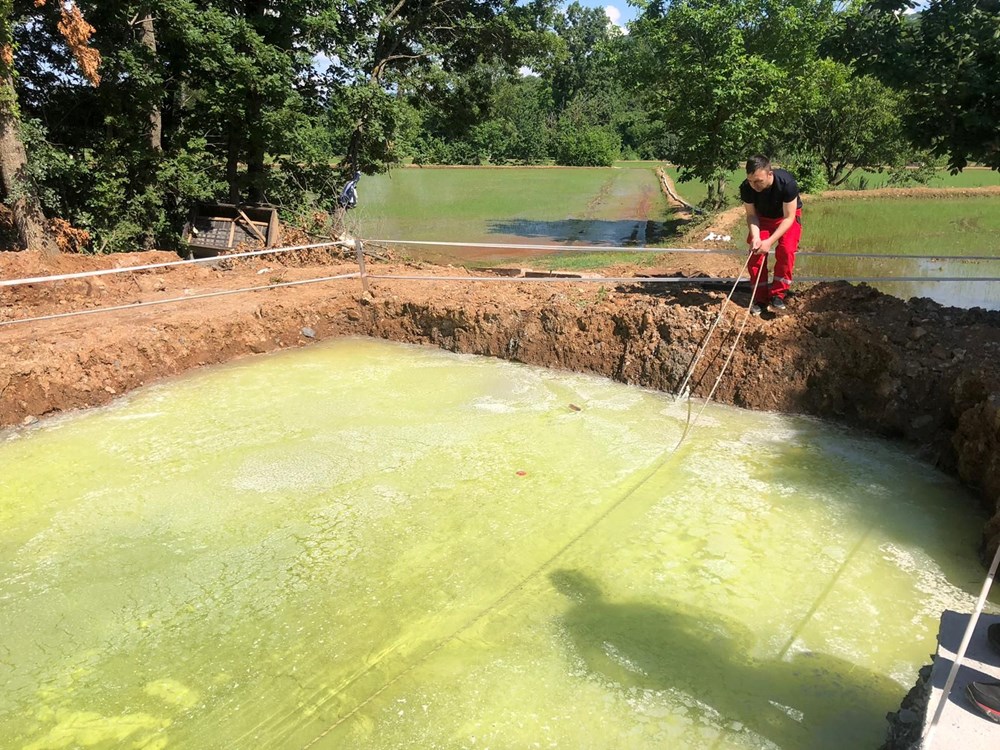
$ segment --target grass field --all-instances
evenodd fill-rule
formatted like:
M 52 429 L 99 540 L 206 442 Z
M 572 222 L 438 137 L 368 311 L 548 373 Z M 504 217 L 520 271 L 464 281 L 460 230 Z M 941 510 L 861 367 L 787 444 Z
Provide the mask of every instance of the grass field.
M 849 278 L 866 277 L 900 277 L 943 278 L 1000 277 L 1000 201 L 990 196 L 946 199 L 909 198 L 902 199 L 814 200 L 806 206 L 800 250 L 813 252 L 905 255 L 986 256 L 993 260 L 827 258 L 812 256 L 801 257 L 796 266 L 797 277 Z M 913 296 L 930 297 L 944 304 L 1000 309 L 1000 282 L 956 281 L 882 282 L 875 285 L 886 292 L 904 298 Z
M 368 238 L 531 244 L 677 245 L 672 230 L 682 230 L 659 191 L 654 162 L 627 162 L 614 169 L 529 168 L 491 169 L 405 169 L 361 182 L 361 205 L 349 216 L 356 234 Z M 864 198 L 861 192 L 858 200 L 812 200 L 806 207 L 802 250 L 815 252 L 968 255 L 1000 257 L 1000 201 L 993 197 L 919 198 Z M 413 246 L 396 250 L 405 257 L 472 266 L 507 264 L 571 270 L 597 270 L 616 264 L 654 265 L 660 257 L 646 253 L 596 253 L 494 250 L 469 247 L 442 249 Z M 1000 276 L 1000 261 L 921 261 L 801 257 L 796 275 L 835 278 L 866 276 Z M 1000 308 L 1000 284 L 953 282 L 946 284 L 879 285 L 897 296 L 931 296 L 944 302 Z M 953 187 L 970 187 L 998 177 L 994 172 L 975 170 L 956 176 L 941 176 Z M 681 196 L 694 204 L 704 198 L 704 184 L 678 183 Z M 734 171 L 729 192 L 735 193 L 741 174 Z
M 969 168 L 955 175 L 951 175 L 945 170 L 941 171 L 927 183 L 926 187 L 941 188 L 959 188 L 1000 186 L 1000 172 L 981 168 Z M 844 189 L 858 189 L 862 179 L 866 182 L 866 188 L 873 189 L 892 186 L 887 185 L 888 174 L 859 170 L 848 179 Z
M 359 207 L 350 214 L 356 233 L 365 238 L 449 241 L 475 243 L 562 244 L 570 242 L 603 245 L 647 244 L 671 228 L 672 215 L 651 167 L 628 169 L 513 168 L 501 169 L 405 169 L 361 181 Z M 469 248 L 435 252 L 410 245 L 411 256 L 440 261 L 478 263 L 530 257 L 527 253 Z M 608 259 L 595 255 L 589 262 L 604 266 Z
M 809 203 L 806 210 L 802 248 L 822 252 L 882 252 L 898 254 L 923 255 L 938 253 L 949 255 L 991 255 L 1000 259 L 1000 200 L 992 197 L 970 197 L 966 198 L 931 199 L 921 198 L 861 200 L 816 200 Z
M 979 168 L 971 168 L 953 176 L 943 169 L 925 185 L 934 188 L 960 188 L 1000 186 L 1000 172 Z M 681 197 L 689 202 L 697 205 L 707 197 L 707 184 L 695 181 L 683 183 L 678 182 L 678 170 L 673 166 L 666 170 L 676 184 Z M 858 191 L 860 183 L 864 180 L 866 189 L 887 188 L 888 174 L 863 170 L 857 170 L 841 189 Z M 731 205 L 738 203 L 738 186 L 746 176 L 743 170 L 737 170 L 729 173 L 730 180 L 727 190 Z

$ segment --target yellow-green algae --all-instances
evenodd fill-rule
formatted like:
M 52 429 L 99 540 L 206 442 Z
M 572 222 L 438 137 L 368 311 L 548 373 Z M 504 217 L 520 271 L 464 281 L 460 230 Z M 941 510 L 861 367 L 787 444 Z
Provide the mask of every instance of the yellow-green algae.
M 818 748 L 877 747 L 885 720 L 933 649 L 939 611 L 970 606 L 982 573 L 972 555 L 979 528 L 975 501 L 953 482 L 890 445 L 811 420 L 712 407 L 678 453 L 662 460 L 680 434 L 688 411 L 668 396 L 589 377 L 381 342 L 343 340 L 202 372 L 136 393 L 112 406 L 6 434 L 0 450 L 0 727 L 3 747 L 266 748 Z

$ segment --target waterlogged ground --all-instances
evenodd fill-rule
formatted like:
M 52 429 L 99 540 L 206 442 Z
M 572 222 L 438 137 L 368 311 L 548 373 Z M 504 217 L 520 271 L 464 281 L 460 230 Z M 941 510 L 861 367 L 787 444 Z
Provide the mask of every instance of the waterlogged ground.
M 941 608 L 970 608 L 982 574 L 972 555 L 980 524 L 964 491 L 893 447 L 803 419 L 711 407 L 683 447 L 671 456 L 688 411 L 669 397 L 588 377 L 367 340 L 339 341 L 206 371 L 136 393 L 114 405 L 3 436 L 0 453 L 0 732 L 4 748 L 280 748 L 875 748 L 884 736 L 884 714 L 895 707 L 931 651 Z
M 675 221 L 660 190 L 653 163 L 644 168 L 626 169 L 531 168 L 405 169 L 361 181 L 362 199 L 349 218 L 355 235 L 372 239 L 449 241 L 466 243 L 573 244 L 641 247 L 657 241 L 668 230 L 666 222 Z M 461 248 L 410 246 L 396 246 L 397 251 L 424 260 L 475 264 L 539 259 L 539 252 L 462 247 Z
M 573 253 L 572 245 L 598 245 L 620 247 L 683 246 L 689 243 L 678 235 L 685 227 L 669 209 L 660 189 L 653 162 L 623 162 L 610 169 L 548 168 L 491 168 L 403 169 L 362 180 L 360 205 L 348 216 L 349 231 L 362 238 L 464 243 L 455 247 L 392 245 L 399 257 L 470 266 L 505 264 L 572 270 L 590 270 L 623 263 L 646 267 L 660 258 L 646 253 Z M 1000 277 L 1000 209 L 995 195 L 920 196 L 920 192 L 877 196 L 861 191 L 848 191 L 856 200 L 812 200 L 805 208 L 801 251 L 812 253 L 858 253 L 877 257 L 852 258 L 799 255 L 795 277 L 818 279 L 865 278 L 914 278 L 919 280 L 872 282 L 880 290 L 901 298 L 928 297 L 944 305 L 1000 309 L 1000 281 L 978 281 Z M 992 170 L 972 169 L 954 177 L 942 172 L 929 186 L 961 188 L 997 186 L 1000 176 Z M 706 185 L 695 181 L 681 182 L 677 168 L 667 168 L 681 196 L 696 205 L 706 198 Z M 729 243 L 709 242 L 713 249 L 744 251 L 745 229 L 740 214 L 737 224 L 719 231 L 734 238 Z M 479 248 L 474 243 L 503 243 L 568 246 L 565 252 Z M 729 174 L 730 202 L 738 202 L 738 185 L 744 173 L 737 169 Z M 936 254 L 953 258 L 932 260 L 880 259 L 885 254 L 925 256 Z M 870 174 L 864 176 L 871 186 L 881 185 L 887 176 Z M 695 241 L 709 235 L 707 230 L 694 236 Z
M 884 199 L 880 200 L 830 200 L 813 202 L 806 211 L 801 249 L 818 253 L 845 253 L 931 256 L 938 254 L 946 257 L 934 259 L 827 258 L 817 255 L 802 258 L 796 263 L 799 276 L 828 278 L 873 277 L 912 277 L 928 281 L 882 282 L 875 284 L 880 290 L 901 298 L 929 297 L 942 304 L 970 308 L 1000 309 L 1000 210 L 996 196 L 985 197 Z M 945 282 L 932 281 L 941 278 L 958 279 Z M 993 281 L 970 281 L 984 277 Z

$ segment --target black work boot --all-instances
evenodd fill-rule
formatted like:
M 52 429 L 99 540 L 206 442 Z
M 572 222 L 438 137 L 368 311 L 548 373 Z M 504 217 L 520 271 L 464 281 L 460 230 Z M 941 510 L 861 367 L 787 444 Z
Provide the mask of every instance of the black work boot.
M 967 694 L 973 707 L 991 721 L 1000 723 L 1000 683 L 971 682 L 967 687 Z
M 988 642 L 993 649 L 1000 655 L 1000 622 L 990 625 L 987 631 Z

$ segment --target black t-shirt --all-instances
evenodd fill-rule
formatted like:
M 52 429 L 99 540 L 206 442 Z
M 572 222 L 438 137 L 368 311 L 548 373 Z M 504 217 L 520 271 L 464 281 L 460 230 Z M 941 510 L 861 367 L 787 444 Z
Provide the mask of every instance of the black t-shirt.
M 755 191 L 750 185 L 748 180 L 744 180 L 740 185 L 740 196 L 743 202 L 753 204 L 758 216 L 770 218 L 783 218 L 783 203 L 797 199 L 797 208 L 801 209 L 802 203 L 797 184 L 793 176 L 785 169 L 775 168 L 773 172 L 773 181 L 770 187 L 760 192 Z

